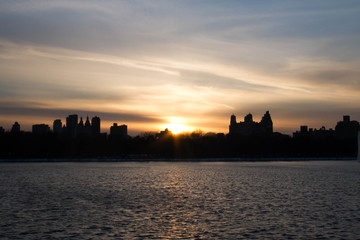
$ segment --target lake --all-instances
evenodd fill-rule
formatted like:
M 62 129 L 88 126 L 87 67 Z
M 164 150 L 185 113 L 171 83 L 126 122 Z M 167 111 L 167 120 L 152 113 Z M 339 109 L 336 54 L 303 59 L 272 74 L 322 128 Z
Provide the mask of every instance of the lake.
M 25 239 L 71 238 L 76 239 L 250 239 L 266 238 L 271 239 L 308 239 L 313 238 L 356 239 L 360 238 L 360 163 L 355 161 L 300 161 L 298 162 L 157 162 L 73 163 L 69 162 L 49 163 L 0 163 L 0 238 Z

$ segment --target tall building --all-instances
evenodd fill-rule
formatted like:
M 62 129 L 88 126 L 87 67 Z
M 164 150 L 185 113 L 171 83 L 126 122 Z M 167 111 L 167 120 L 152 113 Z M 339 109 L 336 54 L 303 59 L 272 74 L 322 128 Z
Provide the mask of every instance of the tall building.
M 128 136 L 127 133 L 127 125 L 122 125 L 118 126 L 117 123 L 113 123 L 113 126 L 110 127 L 110 135 L 113 136 L 127 137 Z
M 77 135 L 84 135 L 86 134 L 85 131 L 84 123 L 82 117 L 81 115 L 80 120 L 77 126 Z
M 84 129 L 84 134 L 88 135 L 88 136 L 93 134 L 92 129 L 92 128 L 88 115 L 87 118 L 85 122 Z
M 273 133 L 273 124 L 269 111 L 266 111 L 266 112 L 262 118 L 262 119 L 259 124 L 264 132 L 267 133 Z
M 236 116 L 232 115 L 230 120 L 229 133 L 231 135 L 241 135 L 245 136 L 254 135 L 261 135 L 272 134 L 273 132 L 273 123 L 269 111 L 267 111 L 262 118 L 261 122 L 257 122 L 253 121 L 253 117 L 251 113 L 247 114 L 244 118 L 243 122 L 236 123 Z
M 61 134 L 63 129 L 62 128 L 62 121 L 60 119 L 56 119 L 55 121 L 54 119 L 53 126 L 53 132 L 56 134 Z
M 12 126 L 11 133 L 20 133 L 20 124 L 17 122 L 15 122 Z
M 80 123 L 79 121 L 78 127 L 80 128 L 84 127 L 84 123 L 81 115 L 80 119 Z
M 74 115 L 69 115 L 66 119 L 66 131 L 68 135 L 73 137 L 77 136 L 78 132 L 77 134 L 78 117 L 78 115 L 76 114 L 72 114 Z
M 100 133 L 100 118 L 96 116 L 94 117 L 93 117 L 91 122 L 92 126 L 93 134 L 95 135 L 99 135 Z
M 66 127 L 69 128 L 76 128 L 78 123 L 78 115 L 76 114 L 72 114 L 74 115 L 69 115 L 66 119 Z
M 89 119 L 88 115 L 85 123 L 85 127 L 88 128 L 92 127 L 91 126 L 91 124 L 89 120 Z
M 359 122 L 354 120 L 352 122 L 349 115 L 345 115 L 344 117 L 343 115 L 343 121 L 341 121 L 337 122 L 337 124 L 335 128 L 336 136 L 339 138 L 356 138 L 358 133 L 359 130 L 360 132 L 360 126 Z

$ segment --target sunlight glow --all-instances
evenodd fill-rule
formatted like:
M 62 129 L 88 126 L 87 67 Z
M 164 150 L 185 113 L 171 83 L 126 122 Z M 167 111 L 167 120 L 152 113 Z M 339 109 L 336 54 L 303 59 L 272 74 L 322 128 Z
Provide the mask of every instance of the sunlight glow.
M 190 128 L 184 125 L 176 123 L 174 123 L 167 125 L 166 129 L 167 128 L 174 134 L 178 134 L 178 133 L 190 131 Z
M 183 132 L 187 132 L 191 130 L 192 129 L 188 126 L 184 124 L 184 119 L 177 118 L 173 117 L 172 116 L 169 120 L 169 124 L 164 125 L 164 128 L 168 128 L 173 134 L 178 134 Z
M 228 133 L 231 113 L 241 117 L 250 112 L 257 118 L 269 109 L 276 130 L 290 135 L 301 125 L 333 127 L 343 114 L 351 115 L 352 119 L 360 119 L 360 53 L 359 39 L 360 31 L 356 22 L 360 22 L 359 6 L 357 2 L 344 4 L 336 0 L 320 1 L 312 4 L 288 1 L 239 1 L 223 4 L 187 1 L 110 1 L 51 1 L 32 0 L 31 4 L 20 1 L 0 1 L 0 126 L 7 130 L 11 128 L 14 121 L 19 121 L 22 130 L 31 131 L 33 124 L 53 125 L 53 120 L 62 118 L 64 124 L 66 115 L 77 114 L 81 117 L 100 116 L 102 131 L 109 132 L 114 122 L 127 125 L 131 136 L 153 132 L 160 132 L 167 128 L 175 134 L 188 133 L 200 129 L 205 132 Z M 58 21 L 54 15 L 73 16 L 66 21 Z M 321 23 L 325 23 L 332 27 L 321 28 Z

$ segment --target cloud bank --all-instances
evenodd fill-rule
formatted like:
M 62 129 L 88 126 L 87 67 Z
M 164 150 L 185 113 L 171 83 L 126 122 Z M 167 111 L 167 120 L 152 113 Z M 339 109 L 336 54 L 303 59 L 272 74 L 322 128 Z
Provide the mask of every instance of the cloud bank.
M 123 121 L 141 131 L 162 129 L 162 123 L 177 118 L 194 128 L 200 128 L 206 131 L 216 131 L 227 132 L 229 116 L 233 113 L 242 116 L 250 111 L 260 117 L 267 109 L 273 114 L 275 128 L 290 134 L 301 124 L 318 126 L 322 120 L 324 126 L 331 127 L 345 114 L 351 114 L 353 118 L 360 120 L 360 46 L 360 3 L 356 1 L 309 1 L 301 2 L 285 1 L 119 1 L 47 1 L 36 0 L 24 2 L 2 1 L 0 5 L 0 124 L 8 128 L 12 121 L 26 119 L 25 128 L 30 128 L 32 116 L 34 124 L 41 120 L 51 125 L 50 115 L 54 114 L 54 120 L 61 113 L 65 116 L 76 111 L 80 114 L 99 112 L 107 128 L 112 121 Z M 28 103 L 46 104 L 40 107 L 29 106 Z M 149 125 L 135 125 L 147 121 Z

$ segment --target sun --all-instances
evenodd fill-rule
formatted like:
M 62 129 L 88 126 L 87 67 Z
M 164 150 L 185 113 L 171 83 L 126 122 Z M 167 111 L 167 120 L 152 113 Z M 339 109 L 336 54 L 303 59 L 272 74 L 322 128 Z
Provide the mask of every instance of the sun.
M 183 132 L 187 132 L 191 131 L 191 128 L 185 124 L 187 120 L 182 118 L 176 117 L 168 117 L 167 120 L 168 123 L 164 125 L 163 126 L 163 127 L 168 129 L 174 134 L 178 134 Z
M 182 133 L 180 132 L 185 132 L 190 130 L 190 128 L 182 124 L 176 123 L 172 123 L 168 125 L 167 126 L 167 127 L 172 133 L 177 134 Z

